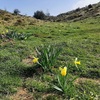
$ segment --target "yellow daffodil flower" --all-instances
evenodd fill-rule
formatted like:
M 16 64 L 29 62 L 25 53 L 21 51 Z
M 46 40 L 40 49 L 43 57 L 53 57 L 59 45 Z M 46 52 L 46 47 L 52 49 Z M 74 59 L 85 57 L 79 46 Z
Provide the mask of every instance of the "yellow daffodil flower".
M 40 59 L 35 57 L 34 56 L 33 63 L 38 63 L 38 59 Z
M 77 65 L 80 65 L 81 64 L 80 61 L 76 60 L 78 59 L 76 57 L 74 62 L 77 68 Z
M 75 64 L 80 65 L 80 61 L 76 61 L 78 62 L 75 62 Z
M 60 68 L 61 74 L 62 76 L 66 76 L 67 72 L 67 67 L 61 68 L 60 66 L 59 70 Z

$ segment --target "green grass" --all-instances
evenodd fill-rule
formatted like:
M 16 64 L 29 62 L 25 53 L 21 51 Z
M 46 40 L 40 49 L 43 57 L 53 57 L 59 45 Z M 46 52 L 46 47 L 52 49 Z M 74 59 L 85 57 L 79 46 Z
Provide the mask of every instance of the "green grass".
M 34 100 L 40 99 L 41 98 L 44 100 L 65 100 L 68 98 L 65 96 L 62 95 L 64 94 L 59 94 L 57 91 L 53 90 L 51 84 L 48 84 L 54 82 L 55 78 L 53 73 L 43 74 L 37 66 L 23 62 L 23 59 L 30 59 L 29 57 L 34 55 L 35 53 L 35 48 L 33 47 L 37 47 L 43 44 L 56 44 L 63 49 L 63 51 L 59 57 L 58 59 L 55 67 L 56 67 L 70 63 L 72 67 L 70 67 L 70 74 L 73 75 L 77 75 L 77 74 L 76 70 L 73 70 L 74 68 L 73 62 L 76 57 L 81 61 L 81 65 L 79 66 L 80 72 L 79 70 L 80 77 L 95 79 L 99 80 L 100 76 L 100 59 L 99 55 L 100 51 L 100 18 L 92 19 L 93 18 L 89 19 L 86 19 L 82 21 L 68 23 L 46 22 L 40 25 L 29 25 L 22 28 L 18 26 L 14 27 L 15 26 L 9 27 L 4 27 L 0 30 L 5 29 L 14 30 L 14 31 L 26 34 L 32 34 L 26 40 L 10 39 L 10 40 L 5 38 L 1 39 L 0 40 L 1 45 L 0 46 L 0 98 L 4 99 L 8 98 L 9 100 L 9 96 L 13 94 L 17 91 L 18 87 L 23 87 L 27 89 L 33 96 Z M 87 80 L 84 84 L 83 82 L 78 85 L 76 83 L 76 90 L 77 92 L 74 98 L 76 100 L 89 100 L 91 95 L 92 94 L 88 92 L 90 91 L 94 92 L 93 93 L 93 96 L 95 99 L 96 95 L 100 95 L 99 90 L 99 84 L 96 84 L 92 82 L 87 82 Z M 58 69 L 57 68 L 54 70 L 56 71 Z M 85 92 L 86 90 L 86 94 L 84 94 Z M 76 96 L 78 95 L 79 97 Z

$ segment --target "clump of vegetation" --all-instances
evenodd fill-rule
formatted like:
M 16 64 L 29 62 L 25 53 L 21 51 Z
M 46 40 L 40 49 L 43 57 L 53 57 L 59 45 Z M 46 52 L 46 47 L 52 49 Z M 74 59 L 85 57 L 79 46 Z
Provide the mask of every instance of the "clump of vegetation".
M 76 11 L 80 11 L 80 8 L 77 8 Z
M 34 16 L 35 18 L 43 20 L 46 16 L 43 11 L 38 11 L 34 12 L 33 18 Z
M 15 20 L 17 21 L 13 24 L 16 26 L 21 25 L 23 26 L 24 24 L 22 20 L 20 18 L 19 20 Z
M 25 40 L 30 36 L 31 36 L 31 34 L 19 33 L 15 32 L 17 31 L 10 30 L 6 30 L 5 33 L 3 30 L 3 34 L 0 34 L 0 38 L 2 39 L 6 38 L 7 39 L 12 39 Z
M 56 62 L 57 59 L 61 51 L 61 48 L 57 47 L 54 45 L 43 45 L 40 47 L 36 48 L 36 50 L 38 58 L 34 58 L 33 61 L 34 63 L 38 63 L 42 68 L 45 72 L 48 71 L 52 71 L 52 68 L 55 66 Z M 38 60 L 39 57 L 39 62 Z
M 88 6 L 88 8 L 92 8 L 93 7 L 90 3 Z
M 57 85 L 53 85 L 54 88 L 59 91 L 65 94 L 65 96 L 66 94 L 68 98 L 70 98 L 74 96 L 75 92 L 74 84 L 73 84 L 76 78 L 77 77 L 74 78 L 70 77 L 69 72 L 68 74 L 69 67 L 65 67 L 67 66 L 63 67 L 59 67 L 59 70 L 57 74 Z M 77 69 L 78 67 L 79 64 L 80 66 L 80 61 L 77 61 L 77 57 L 74 62 Z M 71 66 L 70 65 L 70 67 L 71 67 Z
M 49 45 L 43 46 L 45 45 L 41 46 L 41 49 L 40 47 L 37 49 L 36 50 L 38 54 L 38 56 L 39 58 L 34 57 L 33 62 L 34 63 L 36 63 L 40 65 L 44 71 L 45 72 L 50 71 L 51 73 L 52 69 L 52 66 L 53 68 L 55 63 L 57 59 L 57 58 L 59 55 L 61 51 L 61 49 L 57 48 L 55 47 L 57 46 Z M 65 96 L 66 94 L 68 99 L 69 97 L 69 99 L 74 96 L 75 93 L 74 84 L 73 84 L 75 79 L 77 78 L 75 77 L 76 78 L 71 78 L 68 73 L 69 65 L 67 70 L 67 67 L 59 67 L 59 71 L 56 71 L 57 75 L 57 80 L 56 85 L 53 85 L 53 88 L 65 94 Z M 77 60 L 77 57 L 74 62 L 75 65 L 78 70 L 78 65 L 80 65 L 80 61 Z
M 13 13 L 16 15 L 17 15 L 21 12 L 17 9 L 14 9 Z

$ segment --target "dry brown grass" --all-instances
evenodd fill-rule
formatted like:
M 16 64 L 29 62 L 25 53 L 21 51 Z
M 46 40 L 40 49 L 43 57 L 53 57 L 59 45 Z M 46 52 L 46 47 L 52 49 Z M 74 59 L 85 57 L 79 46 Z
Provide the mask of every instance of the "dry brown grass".
M 4 26 L 16 26 L 23 25 L 21 26 L 30 25 L 39 25 L 45 21 L 38 20 L 29 16 L 21 15 L 13 15 L 13 14 L 6 11 L 0 10 L 0 24 Z
M 24 88 L 19 88 L 17 92 L 18 93 L 16 93 L 8 98 L 12 99 L 10 100 L 33 100 L 33 99 L 32 95 L 28 93 L 28 91 Z
M 80 84 L 81 82 L 85 83 L 84 82 L 88 81 L 92 82 L 96 84 L 99 84 L 100 86 L 100 79 L 96 79 L 86 78 L 78 78 L 75 80 L 75 84 Z

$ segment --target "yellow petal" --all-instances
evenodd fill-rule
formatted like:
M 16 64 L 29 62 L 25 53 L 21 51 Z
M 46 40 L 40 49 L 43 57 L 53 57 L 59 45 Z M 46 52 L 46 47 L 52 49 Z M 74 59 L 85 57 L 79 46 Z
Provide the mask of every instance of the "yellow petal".
M 80 61 L 78 61 L 78 57 L 77 59 L 76 57 L 74 62 L 76 66 L 77 65 L 79 64 L 80 66 Z
M 63 69 L 67 71 L 67 67 L 63 67 L 65 68 Z
M 38 62 L 38 58 L 34 58 L 33 61 L 33 63 L 37 63 Z
M 67 67 L 64 67 L 61 71 L 61 75 L 64 76 L 66 76 L 67 72 Z
M 80 65 L 80 61 L 77 61 L 76 64 L 79 65 Z

